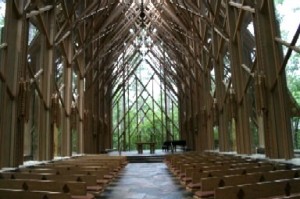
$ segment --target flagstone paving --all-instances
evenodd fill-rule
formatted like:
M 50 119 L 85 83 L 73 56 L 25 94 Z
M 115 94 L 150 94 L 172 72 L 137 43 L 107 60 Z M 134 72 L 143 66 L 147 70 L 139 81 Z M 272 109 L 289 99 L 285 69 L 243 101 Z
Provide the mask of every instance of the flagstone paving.
M 108 186 L 104 192 L 96 199 L 162 199 L 192 199 L 193 194 L 186 191 L 184 187 L 180 185 L 179 181 L 170 173 L 168 169 L 164 163 L 130 163 L 122 170 L 118 178 Z

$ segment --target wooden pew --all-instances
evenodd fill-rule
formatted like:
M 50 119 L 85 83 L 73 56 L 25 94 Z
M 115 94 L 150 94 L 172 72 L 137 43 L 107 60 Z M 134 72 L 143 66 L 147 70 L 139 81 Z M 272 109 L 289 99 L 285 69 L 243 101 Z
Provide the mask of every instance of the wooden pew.
M 66 165 L 84 165 L 89 166 L 87 165 L 95 166 L 99 166 L 103 165 L 113 169 L 116 171 L 118 171 L 124 167 L 127 163 L 127 159 L 122 157 L 108 156 L 80 156 L 82 157 L 67 159 L 69 160 L 60 161 L 56 161 L 50 164 L 43 165 L 49 167 L 49 166 Z
M 279 169 L 284 169 L 286 165 L 276 165 L 268 164 L 264 164 L 260 166 L 241 167 L 228 169 L 220 170 L 207 170 L 194 173 L 193 174 L 193 178 L 192 183 L 188 184 L 185 188 L 189 191 L 196 191 L 200 189 L 201 189 L 201 181 L 203 178 L 212 177 L 222 177 L 228 175 L 241 175 L 249 173 L 264 172 L 266 172 Z
M 40 180 L 44 180 L 48 179 L 45 177 L 48 175 L 55 175 L 57 174 L 49 173 L 30 173 L 14 172 L 2 172 L 4 173 L 0 173 L 0 180 L 3 179 L 33 179 Z
M 23 169 L 19 169 L 15 172 L 30 173 L 46 173 L 59 174 L 57 170 L 54 168 L 21 168 Z
M 165 159 L 166 164 L 170 167 L 176 167 L 176 163 L 177 164 L 181 162 L 187 162 L 185 163 L 195 162 L 214 162 L 218 161 L 222 162 L 229 161 L 235 161 L 242 162 L 251 161 L 255 161 L 255 160 L 247 158 L 244 158 L 236 156 L 232 156 L 216 155 L 198 154 L 194 154 L 196 153 L 190 154 L 187 153 L 183 154 L 179 154 L 181 155 L 176 154 L 176 155 L 167 156 Z
M 213 166 L 217 167 L 217 166 L 221 167 L 222 165 L 225 167 L 236 167 L 241 165 L 242 164 L 246 165 L 257 164 L 266 164 L 268 163 L 260 162 L 255 161 L 257 160 L 252 160 L 237 158 L 231 158 L 233 159 L 225 158 L 212 158 L 196 160 L 194 159 L 188 160 L 187 158 L 185 159 L 180 159 L 174 162 L 171 168 L 170 167 L 171 172 L 175 175 L 180 179 L 181 179 L 186 176 L 185 169 L 189 167 L 189 168 L 193 167 L 197 169 L 201 167 L 213 167 Z
M 37 167 L 32 167 L 35 168 L 53 168 L 68 167 L 73 168 L 77 167 L 84 168 L 97 168 L 106 167 L 110 169 L 112 173 L 113 172 L 117 173 L 122 169 L 120 166 L 117 162 L 108 162 L 94 163 L 88 162 L 84 163 L 76 161 L 67 161 L 69 162 L 65 162 L 58 164 L 53 164 L 45 165 Z
M 103 191 L 103 187 L 99 185 L 98 186 L 97 180 L 98 180 L 96 175 L 73 174 L 67 175 L 58 175 L 51 173 L 31 173 L 11 172 L 3 172 L 5 173 L 0 173 L 0 179 L 18 179 L 45 180 L 49 180 L 63 182 L 73 181 L 76 182 L 85 182 L 86 184 L 87 191 L 94 194 L 94 195 L 98 195 Z
M 91 194 L 87 194 L 86 185 L 86 183 L 82 182 L 64 182 L 45 180 L 32 180 L 26 179 L 28 180 L 20 179 L 1 179 L 0 182 L 0 188 L 5 189 L 12 189 L 28 191 L 38 191 L 53 192 L 70 193 L 72 198 L 93 199 L 95 197 Z
M 105 175 L 108 176 L 110 176 L 110 178 L 115 178 L 118 174 L 119 171 L 113 171 L 113 169 L 107 166 L 75 166 L 77 167 L 71 166 L 56 166 L 56 167 L 38 168 L 26 168 L 19 171 L 18 172 L 37 173 L 52 173 L 54 174 L 67 173 L 68 170 L 73 170 L 71 171 L 79 170 L 77 171 L 84 170 L 104 170 L 106 171 Z
M 112 169 L 106 166 L 102 166 L 100 167 L 56 167 L 55 170 L 59 173 L 61 174 L 65 174 L 69 172 L 72 173 L 79 171 L 79 172 L 84 171 L 90 171 L 92 172 L 97 171 L 105 173 L 103 177 L 109 179 L 114 179 L 116 177 L 116 173 L 112 171 Z
M 97 184 L 99 184 L 103 186 L 107 186 L 114 178 L 114 176 L 107 174 L 109 173 L 107 169 L 95 170 L 85 170 L 81 169 L 77 170 L 78 169 L 73 169 L 69 170 L 59 170 L 59 174 L 62 175 L 95 175 L 97 178 Z
M 30 174 L 37 173 L 50 173 L 54 175 L 74 175 L 78 174 L 83 175 L 96 175 L 98 179 L 97 180 L 98 184 L 100 184 L 104 186 L 108 185 L 115 177 L 116 176 L 112 175 L 111 176 L 110 169 L 106 167 L 98 167 L 96 170 L 95 168 L 91 169 L 87 169 L 79 167 L 51 167 L 46 168 L 28 168 L 20 170 L 18 171 L 22 173 L 32 173 Z
M 20 170 L 19 173 L 31 173 L 29 174 L 40 173 L 40 174 L 49 173 L 55 175 L 77 175 L 75 174 L 84 175 L 96 175 L 97 177 L 97 183 L 103 185 L 101 186 L 105 186 L 109 184 L 115 177 L 116 176 L 110 175 L 109 169 L 105 167 L 97 169 L 98 170 L 92 169 L 92 170 L 75 167 L 73 168 L 74 167 L 58 168 L 54 167 L 52 168 L 42 169 L 38 168 L 38 169 L 33 168 Z
M 67 193 L 49 192 L 40 192 L 33 191 L 35 192 L 20 190 L 4 189 L 0 189 L 0 199 L 71 199 L 71 195 Z
M 48 180 L 63 182 L 70 181 L 85 182 L 86 184 L 86 188 L 88 192 L 92 192 L 94 194 L 99 194 L 103 191 L 103 187 L 97 184 L 97 176 L 95 175 L 84 175 L 76 174 L 74 175 L 47 175 L 46 178 Z
M 199 187 L 203 186 L 203 191 L 208 190 L 213 191 L 211 187 L 205 187 L 209 183 L 204 180 L 215 180 L 210 186 L 214 187 L 240 184 L 249 183 L 256 183 L 260 181 L 270 181 L 278 179 L 298 177 L 299 173 L 295 175 L 294 171 L 276 171 L 279 170 L 286 170 L 287 166 L 283 164 L 271 163 L 267 162 L 267 161 L 259 163 L 255 166 L 259 160 L 255 160 L 246 158 L 237 157 L 229 155 L 220 155 L 212 154 L 198 155 L 194 153 L 186 154 L 177 155 L 173 154 L 166 157 L 165 161 L 168 167 L 173 174 L 180 180 L 182 184 L 187 186 L 193 185 L 194 182 L 197 182 Z M 252 176 L 247 179 L 239 180 L 240 177 L 232 178 L 230 184 L 228 181 L 230 180 L 228 175 L 234 175 L 239 176 L 243 175 Z M 220 178 L 224 178 L 222 177 L 226 177 L 226 181 L 222 180 L 220 184 Z M 222 168 L 219 164 L 221 162 L 226 166 Z M 287 196 L 281 195 L 280 198 L 287 198 Z M 290 197 L 299 197 L 295 195 L 289 196 Z M 226 195 L 225 197 L 222 198 L 230 198 Z M 203 167 L 206 163 L 208 166 Z M 230 163 L 230 166 L 225 165 Z M 192 186 L 192 190 L 194 187 Z
M 300 178 L 297 178 L 293 179 L 287 179 L 275 181 L 252 184 L 218 188 L 215 191 L 215 199 L 221 199 L 228 198 L 235 199 L 235 198 L 239 199 L 243 199 L 266 198 L 282 198 L 286 196 L 296 196 L 298 197 L 300 193 Z
M 184 165 L 184 174 L 182 174 L 180 179 L 181 183 L 181 184 L 186 186 L 193 181 L 193 174 L 197 172 L 202 172 L 205 170 L 216 170 L 221 169 L 219 170 L 225 169 L 243 167 L 252 167 L 264 164 L 266 163 L 254 162 L 234 162 L 236 161 L 230 162 L 222 162 L 208 163 L 192 164 Z
M 205 178 L 201 179 L 200 186 L 201 191 L 196 191 L 194 194 L 194 199 L 198 199 L 206 197 L 213 197 L 215 193 L 214 190 L 219 187 L 230 186 L 248 183 L 255 183 L 260 182 L 262 175 L 261 173 L 257 174 L 253 174 L 237 175 L 218 177 L 213 177 Z
M 245 184 L 252 184 L 260 182 L 269 181 L 271 181 L 283 179 L 291 179 L 299 176 L 299 172 L 300 170 L 278 170 L 280 171 L 261 172 L 257 173 L 253 173 L 242 175 L 236 175 L 219 177 L 215 177 L 205 178 L 201 179 L 201 191 L 197 191 L 195 194 L 194 198 L 201 198 L 210 196 L 214 196 L 214 190 L 219 187 L 232 186 L 240 185 Z
M 86 156 L 74 157 L 67 159 L 61 160 L 35 166 L 31 166 L 26 168 L 18 169 L 13 173 L 0 173 L 0 179 L 19 179 L 20 182 L 22 180 L 27 182 L 23 184 L 27 187 L 35 189 L 33 181 L 41 180 L 44 184 L 50 180 L 57 183 L 55 184 L 70 183 L 66 181 L 68 181 L 76 183 L 80 183 L 78 181 L 84 182 L 85 186 L 85 191 L 89 191 L 95 194 L 99 194 L 103 190 L 103 186 L 105 186 L 115 178 L 120 170 L 128 163 L 126 157 L 113 157 L 105 155 L 84 155 Z M 24 187 L 19 187 L 19 189 L 23 189 Z M 101 186 L 97 185 L 101 183 Z M 53 186 L 47 186 L 50 187 L 55 187 Z M 16 182 L 17 180 L 13 180 Z M 72 197 L 74 198 L 74 194 Z

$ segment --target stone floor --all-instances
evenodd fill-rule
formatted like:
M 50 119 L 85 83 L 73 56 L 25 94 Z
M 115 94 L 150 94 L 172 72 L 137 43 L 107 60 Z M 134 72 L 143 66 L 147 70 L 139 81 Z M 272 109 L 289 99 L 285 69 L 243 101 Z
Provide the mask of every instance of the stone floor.
M 177 179 L 173 177 L 164 163 L 131 163 L 126 166 L 120 174 L 120 176 L 109 186 L 106 189 L 98 199 L 162 199 L 192 199 L 192 193 L 187 192 L 180 184 Z

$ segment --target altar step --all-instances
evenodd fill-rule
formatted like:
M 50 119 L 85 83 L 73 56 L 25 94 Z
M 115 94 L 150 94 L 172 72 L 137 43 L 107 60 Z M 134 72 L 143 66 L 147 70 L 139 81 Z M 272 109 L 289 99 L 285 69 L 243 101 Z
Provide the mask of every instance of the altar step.
M 127 159 L 129 163 L 162 163 L 164 159 L 165 155 L 149 155 L 145 156 L 137 155 L 135 156 L 127 156 Z

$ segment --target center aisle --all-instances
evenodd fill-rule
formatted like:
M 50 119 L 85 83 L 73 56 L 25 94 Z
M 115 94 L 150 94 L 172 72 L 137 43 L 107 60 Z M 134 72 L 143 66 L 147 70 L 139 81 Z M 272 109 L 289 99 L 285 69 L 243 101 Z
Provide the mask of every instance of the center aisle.
M 103 193 L 96 199 L 192 199 L 193 194 L 187 191 L 182 187 L 177 179 L 170 173 L 168 169 L 164 163 L 129 163 L 123 170 L 115 181 L 109 185 Z

